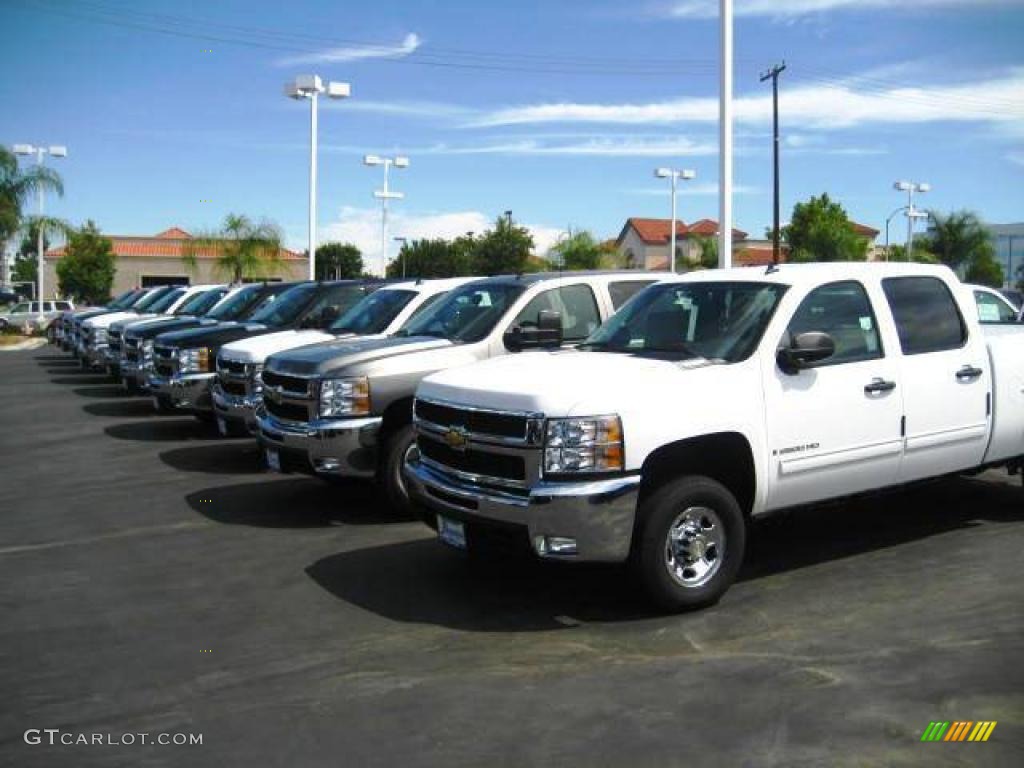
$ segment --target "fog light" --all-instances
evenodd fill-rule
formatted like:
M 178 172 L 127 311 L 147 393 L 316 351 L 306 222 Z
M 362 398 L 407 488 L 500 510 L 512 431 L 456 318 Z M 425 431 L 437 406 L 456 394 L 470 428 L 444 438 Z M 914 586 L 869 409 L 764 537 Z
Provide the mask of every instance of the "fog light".
M 555 536 L 538 535 L 534 537 L 533 543 L 536 552 L 539 556 L 546 557 L 555 557 L 574 556 L 578 554 L 577 545 L 575 538 Z
M 338 459 L 327 457 L 316 459 L 314 463 L 316 470 L 326 472 L 334 472 L 340 469 L 341 463 Z

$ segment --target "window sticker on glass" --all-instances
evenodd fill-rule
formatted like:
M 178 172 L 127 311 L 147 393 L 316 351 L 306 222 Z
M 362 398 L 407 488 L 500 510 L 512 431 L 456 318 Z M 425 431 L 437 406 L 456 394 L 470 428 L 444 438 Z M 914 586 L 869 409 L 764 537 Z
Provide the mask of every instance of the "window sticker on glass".
M 859 318 L 860 327 L 863 331 L 868 332 L 872 331 L 873 327 L 872 322 L 872 318 L 869 316 L 863 316 Z

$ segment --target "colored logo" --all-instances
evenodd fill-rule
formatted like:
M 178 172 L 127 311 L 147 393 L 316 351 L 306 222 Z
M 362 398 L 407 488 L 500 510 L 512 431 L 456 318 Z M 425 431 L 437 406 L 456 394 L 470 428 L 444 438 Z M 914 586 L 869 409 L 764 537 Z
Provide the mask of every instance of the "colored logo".
M 958 742 L 966 741 L 977 742 L 988 741 L 998 721 L 932 721 L 922 734 L 921 741 L 937 741 Z
M 468 442 L 468 433 L 465 427 L 461 426 L 451 426 L 443 437 L 445 444 L 454 451 L 465 452 Z

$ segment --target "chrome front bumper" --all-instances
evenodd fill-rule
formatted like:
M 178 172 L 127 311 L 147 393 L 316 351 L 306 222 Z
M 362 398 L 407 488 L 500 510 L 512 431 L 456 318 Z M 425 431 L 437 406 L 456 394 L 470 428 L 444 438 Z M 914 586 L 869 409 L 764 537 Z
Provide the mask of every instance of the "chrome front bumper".
M 105 369 L 110 362 L 109 347 L 105 344 L 98 346 L 84 346 L 84 358 L 91 367 Z
M 121 379 L 127 388 L 133 385 L 146 391 L 149 387 L 149 378 L 153 371 L 152 367 L 140 364 L 122 357 L 119 362 L 119 370 Z
M 277 419 L 261 408 L 256 411 L 259 441 L 262 447 L 286 451 L 295 454 L 305 454 L 311 471 L 321 474 L 362 478 L 371 478 L 376 474 L 377 456 L 377 438 L 383 419 L 377 416 L 337 420 L 320 420 L 306 424 L 291 423 Z
M 224 392 L 219 383 L 215 382 L 212 389 L 212 400 L 214 410 L 217 416 L 244 428 L 251 434 L 256 435 L 258 431 L 258 424 L 256 416 L 257 409 L 262 403 L 262 397 L 254 396 L 239 396 Z
M 175 409 L 191 412 L 210 412 L 212 408 L 210 393 L 212 382 L 217 374 L 209 373 L 175 374 L 169 377 L 153 373 L 148 376 L 148 388 L 152 394 Z
M 452 477 L 425 464 L 414 455 L 405 463 L 404 474 L 409 495 L 434 511 L 471 524 L 475 522 L 513 524 L 525 527 L 535 552 L 544 557 L 563 560 L 605 562 L 623 562 L 629 557 L 641 477 L 637 474 L 601 480 L 551 483 L 542 482 L 521 494 L 480 487 Z M 575 540 L 575 554 L 557 554 L 543 552 L 535 543 L 546 536 Z

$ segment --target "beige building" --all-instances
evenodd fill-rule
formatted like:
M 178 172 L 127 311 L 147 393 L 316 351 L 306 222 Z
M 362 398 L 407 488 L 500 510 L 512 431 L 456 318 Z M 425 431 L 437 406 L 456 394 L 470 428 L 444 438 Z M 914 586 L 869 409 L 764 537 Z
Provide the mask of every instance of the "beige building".
M 134 236 L 106 235 L 112 242 L 116 268 L 112 289 L 113 296 L 135 287 L 145 287 L 170 283 L 195 284 L 219 283 L 229 281 L 232 277 L 217 269 L 218 247 L 206 247 L 195 249 L 195 268 L 189 268 L 184 259 L 192 236 L 181 228 L 173 227 L 153 236 Z M 308 278 L 308 263 L 305 255 L 282 248 L 280 262 L 259 278 L 275 281 L 302 280 Z M 45 257 L 45 284 L 48 289 L 57 290 L 56 263 L 66 254 L 66 245 L 46 251 Z
M 631 217 L 625 223 L 615 243 L 621 255 L 621 263 L 627 268 L 654 270 L 666 270 L 669 266 L 671 223 L 669 219 L 655 219 Z M 710 219 L 702 219 L 688 225 L 680 220 L 676 220 L 676 263 L 678 272 L 700 260 L 699 238 L 717 237 L 719 230 L 718 222 Z M 738 266 L 762 266 L 773 263 L 773 249 L 771 240 L 750 239 L 745 231 L 733 228 L 733 265 Z M 868 260 L 877 259 L 879 249 L 874 243 L 880 231 L 853 221 L 854 231 L 869 242 Z M 786 262 L 788 249 L 783 243 L 780 249 L 780 261 Z

